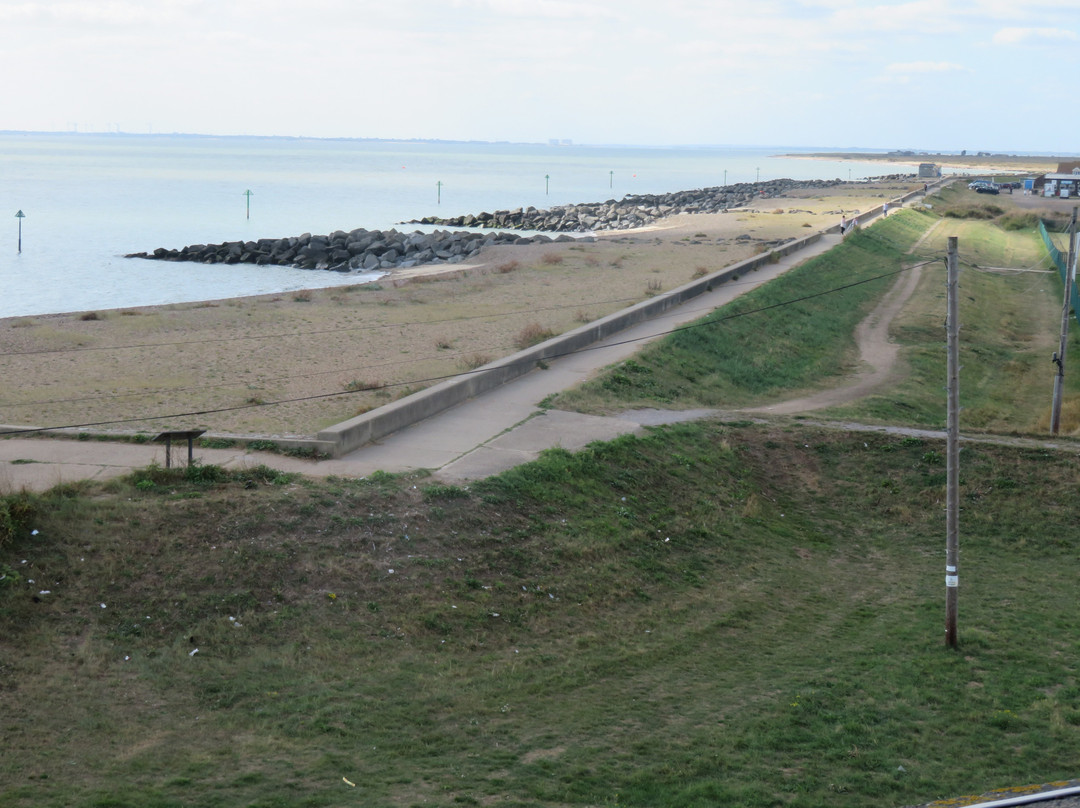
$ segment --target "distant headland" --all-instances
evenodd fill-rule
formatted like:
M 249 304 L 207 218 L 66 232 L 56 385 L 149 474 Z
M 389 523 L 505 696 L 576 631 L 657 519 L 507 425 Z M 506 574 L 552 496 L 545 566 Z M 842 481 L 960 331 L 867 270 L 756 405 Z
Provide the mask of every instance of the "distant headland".
M 881 162 L 908 165 L 925 162 L 934 163 L 944 168 L 980 171 L 993 171 L 1043 173 L 1055 171 L 1059 163 L 1077 158 L 1066 156 L 1011 154 L 980 151 L 976 152 L 932 152 L 909 150 L 897 150 L 886 152 L 828 152 L 796 153 L 781 155 L 789 158 L 822 159 L 841 161 Z

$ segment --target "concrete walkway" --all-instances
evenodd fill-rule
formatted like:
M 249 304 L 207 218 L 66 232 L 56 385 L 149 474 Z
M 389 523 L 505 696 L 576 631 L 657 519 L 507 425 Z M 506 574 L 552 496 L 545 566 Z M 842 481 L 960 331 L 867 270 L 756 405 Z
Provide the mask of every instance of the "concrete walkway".
M 441 481 L 458 482 L 483 478 L 536 458 L 546 448 L 561 447 L 571 451 L 667 420 L 684 420 L 703 414 L 646 412 L 618 417 L 600 417 L 560 411 L 541 411 L 538 404 L 549 396 L 576 385 L 605 367 L 633 355 L 643 344 L 697 318 L 838 244 L 841 237 L 830 234 L 811 246 L 702 295 L 661 316 L 620 333 L 584 351 L 549 362 L 547 369 L 538 369 L 499 388 L 334 460 L 313 461 L 239 449 L 195 449 L 195 458 L 202 463 L 238 468 L 262 464 L 280 470 L 314 476 L 362 477 L 379 470 L 392 473 L 428 469 Z M 0 494 L 23 489 L 41 491 L 59 484 L 86 479 L 105 480 L 154 463 L 165 465 L 165 447 L 155 444 L 134 444 L 42 438 L 8 438 L 0 441 Z M 186 463 L 186 448 L 172 455 Z

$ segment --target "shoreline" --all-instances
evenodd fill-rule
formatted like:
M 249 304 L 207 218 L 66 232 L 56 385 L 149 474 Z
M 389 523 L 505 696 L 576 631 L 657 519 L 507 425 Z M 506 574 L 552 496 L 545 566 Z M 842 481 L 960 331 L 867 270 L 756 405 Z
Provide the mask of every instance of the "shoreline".
M 943 168 L 956 169 L 958 173 L 974 172 L 1033 173 L 1041 174 L 1055 171 L 1059 163 L 1077 159 L 1057 156 L 1003 155 L 917 154 L 905 155 L 886 153 L 838 152 L 819 152 L 811 153 L 777 155 L 787 159 L 800 159 L 848 162 L 868 162 L 902 166 L 912 166 L 917 170 L 919 163 L 934 163 Z
M 94 432 L 118 434 L 201 428 L 219 436 L 310 437 L 327 427 L 520 349 L 540 336 L 563 333 L 759 253 L 773 245 L 838 225 L 841 217 L 868 210 L 923 184 L 911 180 L 801 189 L 786 196 L 756 201 L 756 207 L 668 217 L 653 227 L 597 233 L 595 241 L 494 246 L 477 259 L 393 271 L 374 281 L 272 294 L 0 319 L 0 367 L 11 383 L 0 406 L 0 423 L 51 428 L 96 424 Z

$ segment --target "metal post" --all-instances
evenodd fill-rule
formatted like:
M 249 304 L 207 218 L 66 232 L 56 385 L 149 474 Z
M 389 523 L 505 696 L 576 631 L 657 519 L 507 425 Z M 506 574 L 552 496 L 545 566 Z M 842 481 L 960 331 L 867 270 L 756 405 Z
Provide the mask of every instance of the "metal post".
M 441 188 L 442 184 L 441 180 L 437 182 L 437 204 L 441 204 Z
M 545 194 L 548 195 L 549 191 L 550 175 L 545 174 Z
M 1074 279 L 1077 254 L 1076 247 L 1077 207 L 1073 207 L 1071 218 L 1069 248 L 1065 274 L 1065 289 L 1061 323 L 1059 349 L 1053 356 L 1053 361 L 1057 366 L 1057 373 L 1055 377 L 1050 427 L 1051 434 L 1058 434 L 1060 423 L 1060 414 L 1063 394 L 1065 370 L 1065 361 L 1070 314 L 1072 285 Z
M 609 188 L 613 188 L 613 174 L 614 174 L 613 170 L 609 172 Z
M 959 336 L 958 295 L 958 237 L 949 237 L 947 263 L 947 363 L 948 387 L 947 440 L 947 508 L 946 589 L 946 643 L 949 648 L 957 649 L 958 573 L 959 452 Z
M 15 215 L 18 220 L 18 253 L 22 254 L 21 253 L 21 228 L 22 220 L 25 216 L 24 212 L 20 209 Z
M 244 192 L 244 194 L 247 198 L 246 203 L 246 218 L 250 220 L 250 200 L 253 192 L 249 189 Z

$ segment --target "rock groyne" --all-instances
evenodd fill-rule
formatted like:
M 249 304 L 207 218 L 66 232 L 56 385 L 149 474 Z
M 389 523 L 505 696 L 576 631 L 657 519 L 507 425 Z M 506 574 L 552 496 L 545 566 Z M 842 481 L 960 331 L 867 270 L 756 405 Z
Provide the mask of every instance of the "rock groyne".
M 328 235 L 314 235 L 307 233 L 297 237 L 191 245 L 178 250 L 159 248 L 150 253 L 133 253 L 125 257 L 218 264 L 248 263 L 345 272 L 370 272 L 410 267 L 422 264 L 459 263 L 474 257 L 485 247 L 500 244 L 528 244 L 575 240 L 566 234 L 554 238 L 543 235 L 524 237 L 515 233 L 489 233 L 436 231 L 432 233 L 356 229 L 348 232 L 336 231 Z
M 296 237 L 192 245 L 179 249 L 158 248 L 151 252 L 132 253 L 125 257 L 218 264 L 248 263 L 345 272 L 376 272 L 427 264 L 459 263 L 476 257 L 485 247 L 502 244 L 531 244 L 576 240 L 567 233 L 587 234 L 593 231 L 624 231 L 649 225 L 665 218 L 682 214 L 718 213 L 799 189 L 825 189 L 844 183 L 840 180 L 808 180 L 782 179 L 662 194 L 629 195 L 620 200 L 553 207 L 549 209 L 523 208 L 447 218 L 429 217 L 405 223 L 474 230 L 415 232 L 368 230 L 336 231 L 328 235 L 304 234 Z M 890 175 L 876 180 L 902 179 L 911 175 Z M 543 231 L 527 237 L 512 231 Z M 479 229 L 511 232 L 475 232 Z M 553 237 L 542 233 L 561 234 Z
M 788 179 L 780 179 L 765 182 L 747 183 L 662 194 L 631 195 L 619 200 L 609 200 L 605 202 L 557 206 L 547 209 L 523 208 L 447 218 L 427 217 L 405 223 L 451 227 L 493 228 L 513 230 L 532 230 L 558 233 L 592 231 L 627 230 L 649 225 L 661 219 L 675 215 L 717 213 L 744 206 L 758 200 L 779 196 L 793 189 L 826 189 L 843 183 L 839 180 L 821 180 L 799 181 Z

